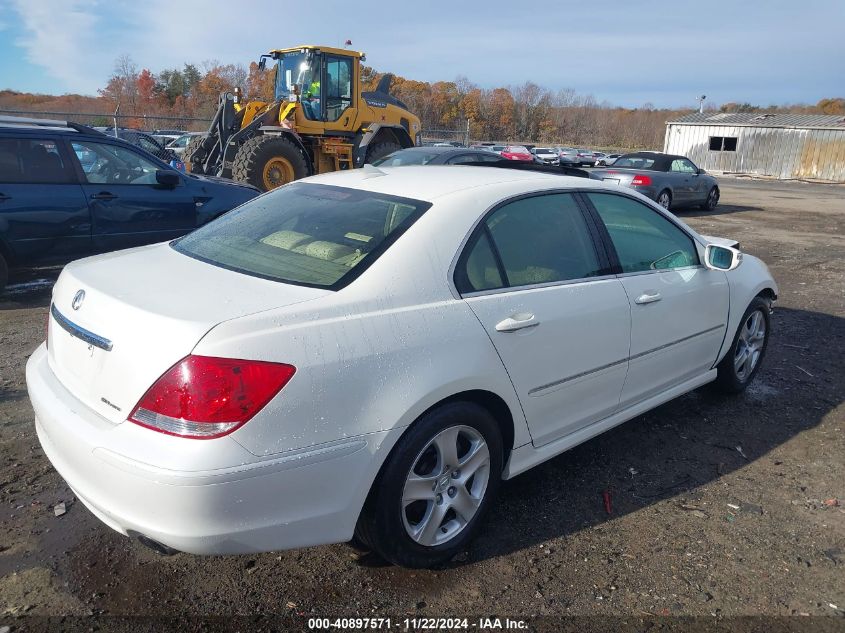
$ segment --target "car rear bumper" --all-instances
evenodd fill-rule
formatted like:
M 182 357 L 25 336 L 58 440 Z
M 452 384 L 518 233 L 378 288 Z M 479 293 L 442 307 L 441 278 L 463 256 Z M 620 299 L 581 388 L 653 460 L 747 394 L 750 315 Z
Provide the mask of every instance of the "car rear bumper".
M 649 198 L 652 200 L 656 200 L 658 192 L 657 188 L 652 186 L 635 186 L 629 184 L 628 187 Z
M 162 435 L 128 422 L 113 425 L 80 402 L 62 386 L 48 365 L 45 346 L 40 346 L 27 363 L 27 385 L 35 413 L 36 432 L 46 455 L 77 496 L 104 523 L 123 534 L 144 536 L 176 550 L 198 554 L 230 554 L 278 550 L 345 541 L 351 537 L 358 514 L 384 455 L 401 429 L 359 436 L 308 448 L 262 457 L 254 456 L 228 436 L 214 440 L 189 440 Z M 154 456 L 156 442 L 183 442 L 189 469 L 164 468 L 138 456 Z M 137 454 L 126 455 L 126 434 L 136 435 Z M 219 452 L 232 456 L 229 467 L 220 467 Z

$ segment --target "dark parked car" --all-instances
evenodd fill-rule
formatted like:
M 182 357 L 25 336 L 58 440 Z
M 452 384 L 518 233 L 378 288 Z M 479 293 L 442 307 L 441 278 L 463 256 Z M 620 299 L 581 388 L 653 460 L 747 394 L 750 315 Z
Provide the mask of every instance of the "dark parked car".
M 446 146 L 433 146 L 431 147 L 415 147 L 398 150 L 373 163 L 377 166 L 381 165 L 385 167 L 411 165 L 451 165 L 472 162 L 498 162 L 502 160 L 501 156 L 490 151 L 465 148 L 458 148 Z
M 119 138 L 143 149 L 168 164 L 175 160 L 181 163 L 180 157 L 174 152 L 166 147 L 158 140 L 151 135 L 139 130 L 128 128 L 118 128 L 116 134 L 114 128 L 104 128 L 93 128 L 109 136 Z
M 611 167 L 606 169 L 596 169 L 591 172 L 591 177 L 632 188 L 655 201 L 665 208 L 688 206 L 698 206 L 704 209 L 714 210 L 719 202 L 720 192 L 716 179 L 699 168 L 684 156 L 665 154 L 657 152 L 638 152 L 623 155 L 616 159 Z
M 180 173 L 155 157 L 123 141 L 83 126 L 61 121 L 0 117 L 0 292 L 7 282 L 9 268 L 65 262 L 93 254 L 170 240 L 188 232 L 259 194 L 257 189 L 241 183 Z

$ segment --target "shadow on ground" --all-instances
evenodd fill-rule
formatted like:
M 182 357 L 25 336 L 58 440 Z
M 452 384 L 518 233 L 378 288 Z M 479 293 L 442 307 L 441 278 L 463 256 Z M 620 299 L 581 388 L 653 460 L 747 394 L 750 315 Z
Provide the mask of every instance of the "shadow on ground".
M 762 207 L 744 205 L 720 204 L 713 210 L 706 210 L 690 208 L 673 210 L 673 212 L 681 218 L 688 217 L 707 217 L 755 211 L 763 211 Z

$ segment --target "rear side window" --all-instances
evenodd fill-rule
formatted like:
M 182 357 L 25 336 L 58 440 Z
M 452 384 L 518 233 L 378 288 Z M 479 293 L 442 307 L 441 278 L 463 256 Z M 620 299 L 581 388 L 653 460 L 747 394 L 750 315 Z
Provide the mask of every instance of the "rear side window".
M 64 161 L 57 145 L 54 141 L 43 139 L 8 139 L 0 139 L 0 183 L 15 184 L 56 184 L 73 182 L 73 174 Z
M 697 250 L 691 237 L 672 222 L 653 209 L 628 197 L 602 193 L 588 193 L 588 197 L 594 206 L 607 229 L 624 273 L 669 269 L 698 265 L 699 261 Z
M 466 293 L 505 287 L 515 287 L 588 278 L 603 274 L 588 227 L 576 202 L 570 194 L 551 194 L 526 198 L 509 203 L 494 211 L 486 220 L 476 238 L 462 257 L 456 270 L 456 285 L 460 292 Z
M 431 206 L 428 202 L 345 188 L 316 184 L 294 183 L 257 198 L 171 244 L 175 250 L 212 264 L 247 274 L 282 282 L 336 290 L 346 285 L 371 264 Z
M 622 156 L 614 162 L 614 167 L 621 168 L 628 168 L 650 170 L 654 165 L 656 160 L 638 156 Z
M 479 159 L 477 155 L 473 154 L 462 154 L 449 158 L 445 164 L 454 165 L 465 163 L 477 162 Z
M 440 154 L 434 152 L 412 151 L 405 151 L 401 150 L 390 154 L 382 159 L 374 161 L 373 165 L 389 167 L 396 166 L 419 165 L 426 165 Z

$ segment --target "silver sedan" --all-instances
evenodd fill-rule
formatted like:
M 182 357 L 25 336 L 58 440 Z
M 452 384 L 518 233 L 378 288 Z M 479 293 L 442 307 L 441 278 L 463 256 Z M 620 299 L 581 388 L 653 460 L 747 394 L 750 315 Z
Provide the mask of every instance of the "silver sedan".
M 615 160 L 611 168 L 591 170 L 589 177 L 631 188 L 654 200 L 663 207 L 667 209 L 675 207 L 694 206 L 709 210 L 715 209 L 719 201 L 720 193 L 718 183 L 715 178 L 696 166 L 686 157 L 655 152 L 639 152 L 623 155 Z

